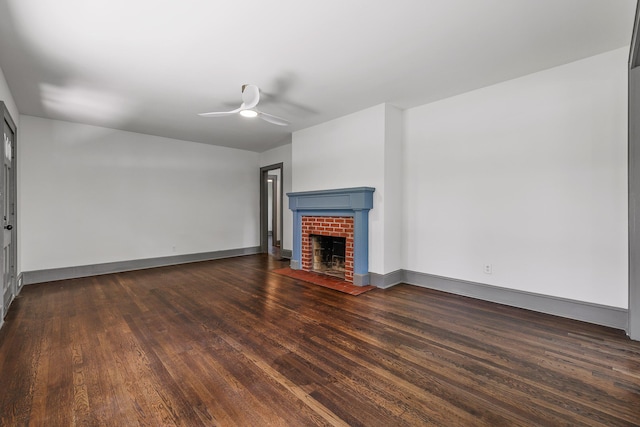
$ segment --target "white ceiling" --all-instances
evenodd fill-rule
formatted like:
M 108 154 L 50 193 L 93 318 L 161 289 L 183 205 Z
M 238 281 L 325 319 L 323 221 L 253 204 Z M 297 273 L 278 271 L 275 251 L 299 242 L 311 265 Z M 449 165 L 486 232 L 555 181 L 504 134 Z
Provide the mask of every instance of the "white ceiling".
M 323 0 L 240 0 L 0 0 L 0 64 L 21 113 L 261 152 L 287 142 L 292 132 L 385 102 L 405 109 L 628 45 L 630 41 L 637 0 Z M 293 124 L 285 129 L 260 120 L 240 117 L 202 118 L 196 113 L 234 109 L 241 101 L 241 84 L 255 84 L 263 90 L 260 110 L 286 118 Z

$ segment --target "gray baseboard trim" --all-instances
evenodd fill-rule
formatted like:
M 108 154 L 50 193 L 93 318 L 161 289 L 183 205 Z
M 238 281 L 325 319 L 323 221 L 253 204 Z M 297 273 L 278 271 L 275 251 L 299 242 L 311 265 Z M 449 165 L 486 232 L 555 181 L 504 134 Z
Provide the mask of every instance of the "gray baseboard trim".
M 379 288 L 385 289 L 397 284 L 401 283 L 406 282 L 405 277 L 405 271 L 401 269 L 385 274 L 370 273 L 370 284 L 375 286 Z
M 292 250 L 285 249 L 281 249 L 280 255 L 281 253 L 281 258 L 291 259 L 292 257 Z
M 205 261 L 261 253 L 261 248 L 257 246 L 244 248 L 225 250 L 210 252 L 144 259 L 123 261 L 91 265 L 58 268 L 32 271 L 26 271 L 22 273 L 22 280 L 23 285 L 27 285 L 46 282 L 115 273 L 136 270 L 182 264 L 194 262 Z
M 404 283 L 410 284 L 460 295 L 558 316 L 624 330 L 628 328 L 628 310 L 621 308 L 602 305 L 516 290 L 478 283 L 404 270 Z
M 299 270 L 301 269 L 300 262 L 297 260 L 290 259 L 290 268 L 293 270 Z
M 369 285 L 370 281 L 370 275 L 368 274 L 355 274 L 354 272 L 353 277 L 353 281 L 352 283 L 357 286 L 365 286 Z

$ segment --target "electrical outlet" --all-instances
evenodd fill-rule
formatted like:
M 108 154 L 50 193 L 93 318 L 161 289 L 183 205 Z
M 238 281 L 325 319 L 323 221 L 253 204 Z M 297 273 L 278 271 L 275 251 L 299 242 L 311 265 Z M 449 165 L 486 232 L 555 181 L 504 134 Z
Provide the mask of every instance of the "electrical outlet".
M 490 264 L 485 264 L 484 267 L 484 273 L 487 274 L 492 274 L 492 265 Z

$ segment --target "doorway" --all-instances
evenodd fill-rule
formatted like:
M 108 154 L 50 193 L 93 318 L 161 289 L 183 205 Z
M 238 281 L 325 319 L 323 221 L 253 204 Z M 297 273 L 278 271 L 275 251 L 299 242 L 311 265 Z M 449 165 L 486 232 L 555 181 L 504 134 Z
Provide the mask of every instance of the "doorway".
M 282 239 L 282 232 L 283 216 L 282 212 L 283 206 L 283 164 L 280 163 L 260 168 L 260 218 L 261 252 L 270 254 L 280 258 Z
M 2 159 L 2 171 L 0 175 L 0 210 L 2 217 L 2 231 L 0 235 L 0 239 L 2 250 L 2 258 L 0 262 L 0 273 L 2 277 L 2 292 L 3 300 L 1 321 L 7 313 L 9 306 L 19 291 L 17 281 L 17 254 L 16 245 L 17 239 L 16 216 L 16 198 L 17 194 L 16 181 L 16 126 L 8 112 L 4 103 L 0 102 L 3 118 L 3 142 L 0 149 L 0 155 Z

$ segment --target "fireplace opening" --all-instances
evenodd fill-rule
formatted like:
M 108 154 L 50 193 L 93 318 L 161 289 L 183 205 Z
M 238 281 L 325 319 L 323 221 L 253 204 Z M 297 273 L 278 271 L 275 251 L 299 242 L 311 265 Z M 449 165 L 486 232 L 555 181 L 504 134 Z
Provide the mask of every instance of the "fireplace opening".
M 344 279 L 345 277 L 345 266 L 346 238 L 342 237 L 338 237 L 317 235 L 310 235 L 312 247 L 312 271 Z

